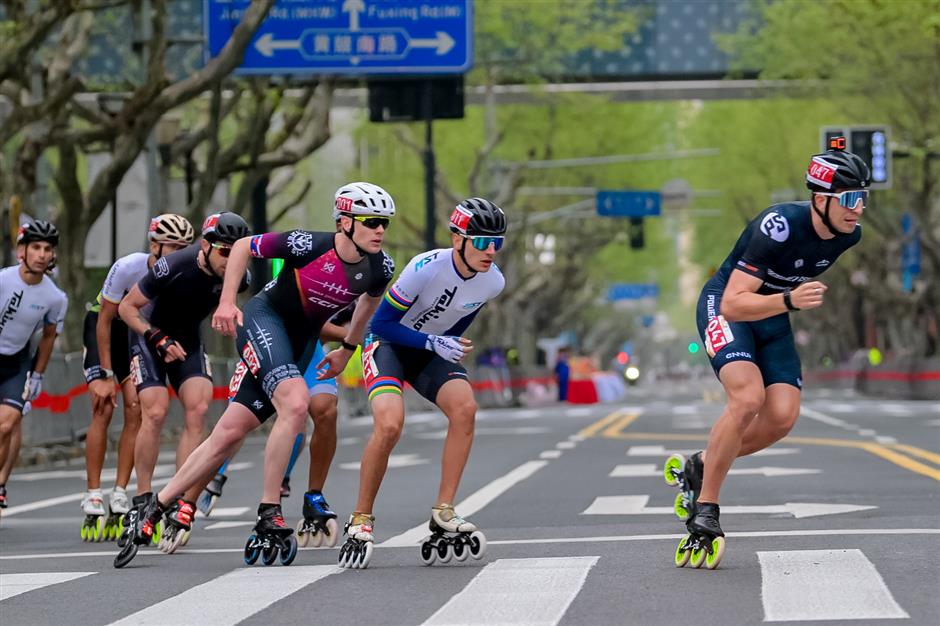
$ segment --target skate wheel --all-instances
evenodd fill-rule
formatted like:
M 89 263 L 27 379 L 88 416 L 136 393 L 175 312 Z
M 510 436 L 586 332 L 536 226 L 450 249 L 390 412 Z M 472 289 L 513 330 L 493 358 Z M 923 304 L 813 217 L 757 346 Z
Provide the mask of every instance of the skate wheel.
M 128 534 L 122 531 L 117 540 L 117 545 L 121 550 L 125 547 L 128 541 Z
M 689 564 L 693 567 L 697 569 L 701 567 L 704 563 L 707 555 L 707 550 L 703 547 L 696 547 L 691 552 L 691 558 Z
M 262 548 L 261 553 L 261 561 L 263 565 L 268 566 L 272 565 L 277 559 L 279 550 L 276 545 L 270 545 L 270 546 Z
M 124 567 L 135 557 L 139 547 L 132 541 L 128 540 L 115 558 L 113 564 L 114 567 L 119 569 Z
M 678 483 L 677 474 L 682 474 L 686 460 L 682 454 L 673 454 L 667 458 L 663 468 L 663 474 L 666 484 L 670 486 L 676 486 Z
M 325 539 L 323 531 L 318 529 L 313 529 L 309 534 L 309 545 L 315 548 L 319 547 L 323 544 Z
M 469 538 L 469 551 L 472 558 L 476 560 L 482 559 L 485 553 L 487 544 L 485 536 L 481 531 L 474 531 Z
M 716 569 L 720 563 L 724 553 L 726 543 L 724 537 L 715 537 L 711 543 L 711 552 L 705 558 L 705 565 L 707 569 L 712 570 Z
M 297 524 L 295 528 L 296 535 L 296 539 L 299 547 L 305 547 L 308 545 L 309 537 L 307 532 L 303 531 L 305 520 L 301 519 Z
M 374 550 L 374 546 L 372 542 L 365 542 L 361 547 L 358 553 L 358 557 L 354 566 L 357 569 L 366 569 L 370 564 L 372 556 Z
M 325 524 L 327 536 L 323 538 L 322 545 L 325 547 L 335 547 L 338 541 L 339 535 L 340 535 L 337 521 L 333 517 L 327 520 Z
M 691 551 L 688 547 L 689 542 L 691 542 L 691 535 L 687 534 L 679 543 L 675 553 L 674 563 L 676 567 L 681 568 L 687 564 L 691 555 Z
M 434 545 L 428 541 L 426 541 L 421 544 L 420 553 L 421 562 L 426 566 L 432 565 L 436 561 L 437 552 Z
M 172 554 L 183 544 L 187 531 L 178 529 L 174 531 L 166 541 L 165 547 L 167 554 Z
M 685 521 L 689 519 L 690 513 L 686 506 L 686 497 L 685 492 L 679 492 L 674 499 L 674 511 L 676 515 L 681 521 Z
M 95 521 L 92 532 L 93 540 L 96 542 L 100 542 L 103 540 L 105 531 L 104 520 L 102 517 L 98 517 Z
M 344 544 L 340 549 L 338 557 L 337 563 L 340 568 L 346 568 L 347 564 L 346 562 L 349 550 L 349 544 Z
M 454 544 L 452 550 L 453 548 L 453 555 L 456 562 L 462 562 L 466 561 L 469 556 L 469 550 L 468 545 L 461 541 Z
M 211 514 L 220 496 L 212 495 L 209 499 L 207 504 L 205 507 L 204 515 L 208 518 Z
M 162 530 L 163 526 L 162 521 L 156 524 L 154 528 L 153 535 L 152 533 L 151 540 L 153 545 L 159 545 L 160 540 L 162 536 Z
M 83 524 L 80 530 L 80 535 L 83 542 L 87 540 L 87 527 Z
M 188 543 L 191 534 L 191 530 L 186 530 L 188 531 L 184 531 L 181 542 L 180 543 L 181 546 L 186 546 Z
M 443 564 L 449 563 L 453 556 L 451 545 L 445 541 L 442 540 L 437 546 L 437 559 Z
M 280 561 L 283 566 L 288 566 L 294 562 L 298 552 L 298 541 L 295 536 L 291 535 L 286 540 L 287 549 L 280 552 Z
M 246 543 L 244 553 L 244 560 L 247 565 L 252 565 L 257 561 L 260 554 L 260 550 L 254 546 L 256 539 L 256 535 L 250 535 Z

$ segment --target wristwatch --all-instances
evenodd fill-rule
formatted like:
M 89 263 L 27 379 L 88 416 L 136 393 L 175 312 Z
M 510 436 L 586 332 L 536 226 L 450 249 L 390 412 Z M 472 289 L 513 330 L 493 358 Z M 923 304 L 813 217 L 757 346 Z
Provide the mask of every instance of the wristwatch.
M 103 375 L 102 379 L 103 378 L 105 379 L 114 377 L 114 372 L 113 370 L 102 367 L 100 369 Z
M 793 305 L 791 298 L 791 289 L 788 287 L 783 290 L 783 301 L 788 311 L 799 311 L 800 309 Z

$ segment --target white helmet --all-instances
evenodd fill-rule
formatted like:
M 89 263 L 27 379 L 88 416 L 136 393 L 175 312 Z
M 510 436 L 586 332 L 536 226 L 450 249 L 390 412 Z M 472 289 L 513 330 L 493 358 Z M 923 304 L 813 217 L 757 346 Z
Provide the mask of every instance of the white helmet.
M 353 182 L 340 187 L 335 194 L 335 198 L 333 214 L 334 219 L 339 219 L 341 214 L 387 217 L 394 217 L 396 209 L 394 201 L 388 192 L 376 185 L 365 182 Z

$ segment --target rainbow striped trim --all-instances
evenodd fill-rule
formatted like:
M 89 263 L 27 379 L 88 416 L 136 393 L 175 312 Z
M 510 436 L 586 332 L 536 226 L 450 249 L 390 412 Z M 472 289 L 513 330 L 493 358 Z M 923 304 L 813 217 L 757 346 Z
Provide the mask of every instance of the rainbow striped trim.
M 384 393 L 394 393 L 398 395 L 402 395 L 402 382 L 395 378 L 386 376 L 384 377 L 379 377 L 373 380 L 369 387 L 369 402 L 375 397 Z
M 401 311 L 407 311 L 414 302 L 409 301 L 396 292 L 394 286 L 391 286 L 385 295 L 386 300 L 395 308 Z

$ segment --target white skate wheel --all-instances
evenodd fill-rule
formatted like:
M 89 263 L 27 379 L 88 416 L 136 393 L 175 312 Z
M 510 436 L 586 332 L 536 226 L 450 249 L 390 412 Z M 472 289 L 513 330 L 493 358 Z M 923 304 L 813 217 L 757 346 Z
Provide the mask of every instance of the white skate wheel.
M 487 544 L 485 536 L 481 531 L 476 531 L 470 535 L 470 543 L 469 548 L 470 556 L 476 560 L 481 559 L 485 553 Z
M 309 538 L 308 533 L 301 531 L 304 525 L 304 521 L 302 518 L 297 524 L 295 528 L 298 546 L 301 547 L 306 547 L 308 543 Z
M 323 539 L 322 546 L 335 547 L 338 541 L 339 535 L 338 523 L 333 517 L 327 520 L 325 525 L 329 535 Z
M 315 530 L 310 533 L 309 539 L 309 543 L 312 547 L 316 548 L 320 547 L 323 543 L 324 539 L 323 533 L 319 530 Z
M 367 569 L 370 563 L 374 549 L 374 546 L 372 542 L 367 542 L 362 546 L 357 563 L 357 569 Z

